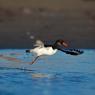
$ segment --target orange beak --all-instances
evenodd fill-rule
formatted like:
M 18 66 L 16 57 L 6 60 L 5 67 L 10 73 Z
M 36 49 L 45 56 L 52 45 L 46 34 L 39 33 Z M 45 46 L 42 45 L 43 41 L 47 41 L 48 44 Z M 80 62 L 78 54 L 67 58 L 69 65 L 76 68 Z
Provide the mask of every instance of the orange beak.
M 62 44 L 64 47 L 68 47 L 68 44 L 64 42 Z

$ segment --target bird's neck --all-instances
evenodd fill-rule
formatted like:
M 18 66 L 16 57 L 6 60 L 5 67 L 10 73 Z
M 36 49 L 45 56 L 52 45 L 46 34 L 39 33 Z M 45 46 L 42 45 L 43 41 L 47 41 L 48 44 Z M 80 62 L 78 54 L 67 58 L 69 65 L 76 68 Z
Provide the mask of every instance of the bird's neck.
M 54 49 L 58 49 L 58 45 L 56 43 L 51 47 Z

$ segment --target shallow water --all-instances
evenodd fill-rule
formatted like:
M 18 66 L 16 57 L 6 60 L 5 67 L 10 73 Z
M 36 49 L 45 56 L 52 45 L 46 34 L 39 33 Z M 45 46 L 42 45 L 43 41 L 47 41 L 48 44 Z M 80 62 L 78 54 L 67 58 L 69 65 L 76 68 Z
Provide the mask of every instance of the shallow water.
M 5 49 L 7 50 L 0 50 L 0 55 L 6 56 L 8 57 L 0 57 L 0 95 L 95 95 L 95 50 L 84 50 L 84 54 L 77 56 L 73 56 L 65 54 L 59 51 L 55 55 L 46 57 L 43 57 L 36 62 L 36 64 L 31 65 L 28 63 L 32 61 L 34 56 L 31 54 L 25 54 L 24 50 L 15 50 L 9 49 L 11 50 Z M 19 62 L 18 60 L 17 62 L 14 60 L 8 59 L 9 57 L 16 58 L 19 60 L 21 61 Z

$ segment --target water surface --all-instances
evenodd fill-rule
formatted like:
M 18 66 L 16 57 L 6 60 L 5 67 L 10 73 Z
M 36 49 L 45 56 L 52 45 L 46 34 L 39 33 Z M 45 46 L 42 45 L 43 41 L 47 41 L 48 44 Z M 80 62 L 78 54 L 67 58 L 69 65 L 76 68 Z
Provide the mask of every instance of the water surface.
M 36 64 L 30 65 L 29 62 L 31 62 L 33 60 L 34 56 L 31 54 L 25 54 L 25 50 L 24 49 L 20 50 L 8 49 L 3 50 L 4 49 L 0 50 L 0 55 L 6 56 L 8 57 L 0 57 L 0 95 L 95 95 L 95 50 L 84 50 L 84 54 L 77 56 L 73 56 L 65 54 L 59 51 L 55 55 L 46 57 L 43 57 L 36 62 Z M 9 57 L 16 58 L 22 62 L 17 62 L 13 60 L 8 60 Z

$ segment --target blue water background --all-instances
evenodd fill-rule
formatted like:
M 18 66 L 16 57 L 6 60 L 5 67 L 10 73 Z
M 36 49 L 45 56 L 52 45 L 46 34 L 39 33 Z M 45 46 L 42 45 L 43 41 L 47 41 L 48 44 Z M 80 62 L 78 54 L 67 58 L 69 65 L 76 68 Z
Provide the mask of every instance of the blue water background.
M 15 62 L 1 58 L 0 59 L 0 95 L 95 95 L 95 50 L 84 50 L 84 54 L 77 56 L 72 56 L 59 51 L 54 55 L 52 56 L 48 56 L 40 58 L 35 64 L 31 65 L 28 63 L 31 62 L 34 58 L 35 57 L 31 54 L 26 54 L 24 49 L 20 50 L 14 49 L 7 49 L 3 50 L 4 49 L 0 50 L 0 55 L 8 56 L 9 57 L 14 57 L 22 61 L 23 62 Z

